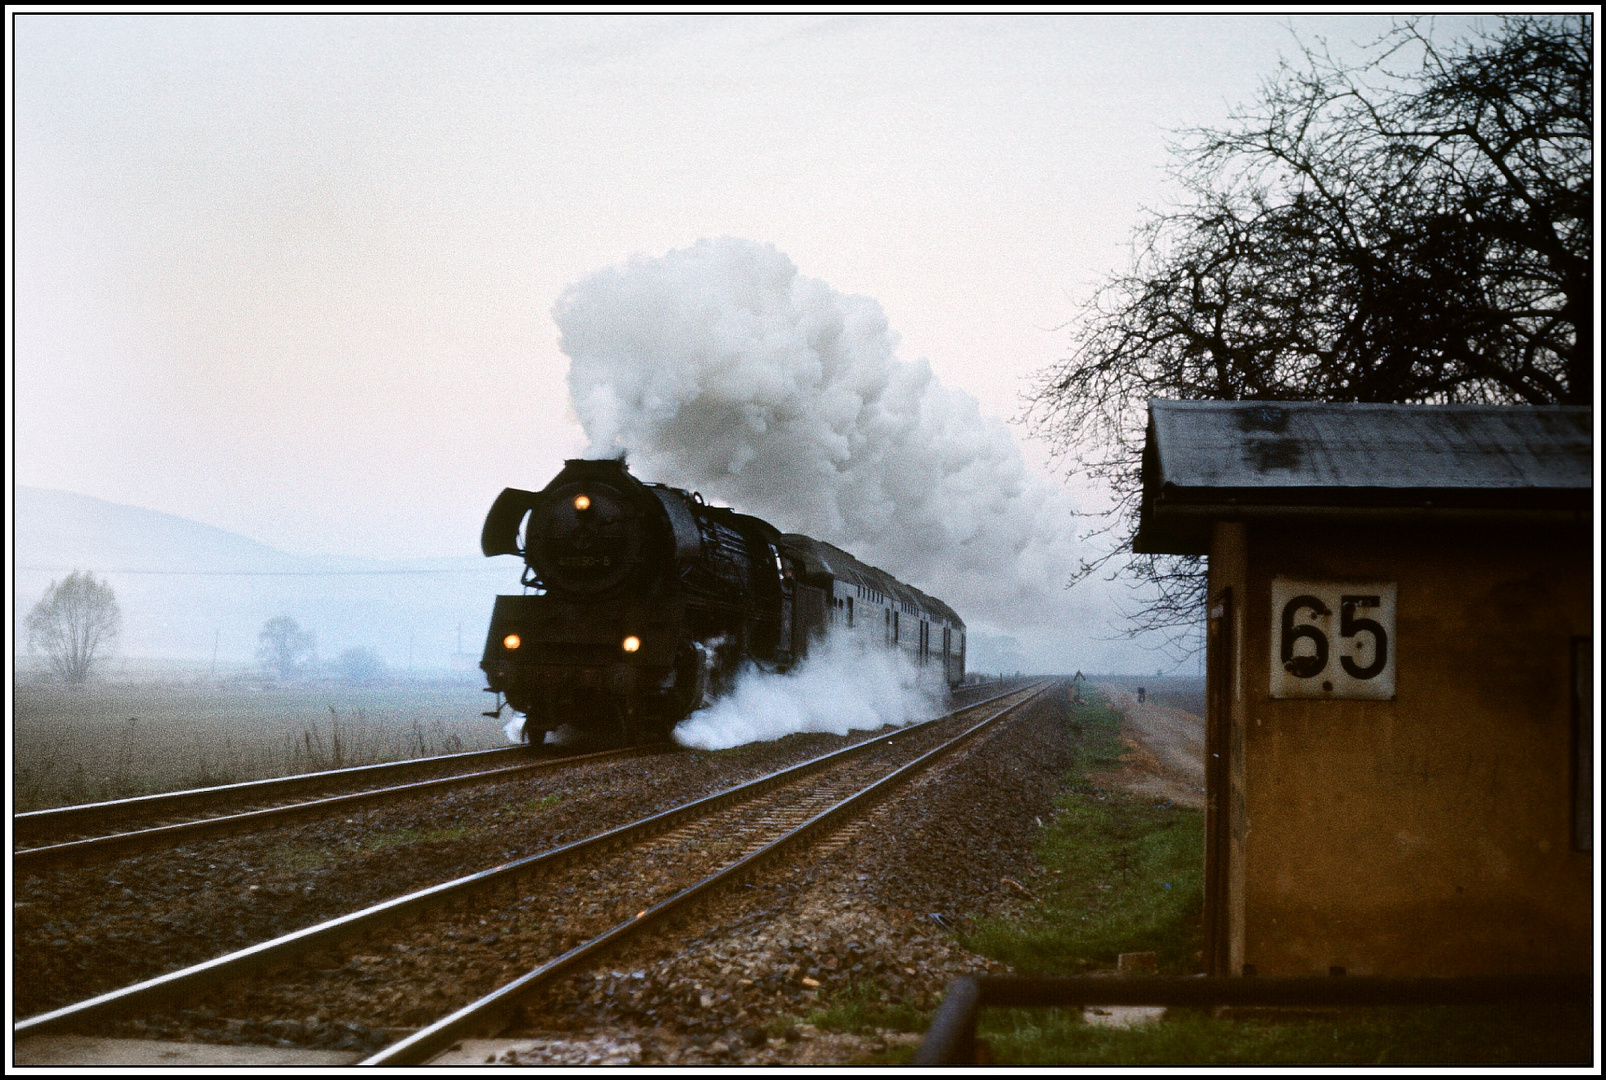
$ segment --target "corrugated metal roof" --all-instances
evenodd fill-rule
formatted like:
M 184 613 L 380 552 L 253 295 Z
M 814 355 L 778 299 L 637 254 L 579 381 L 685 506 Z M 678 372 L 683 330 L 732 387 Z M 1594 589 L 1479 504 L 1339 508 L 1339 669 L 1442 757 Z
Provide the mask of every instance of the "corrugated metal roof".
M 1296 402 L 1209 402 L 1158 400 L 1150 401 L 1152 432 L 1158 452 L 1162 483 L 1191 488 L 1321 487 L 1431 489 L 1590 488 L 1592 484 L 1592 410 L 1586 407 L 1351 404 Z

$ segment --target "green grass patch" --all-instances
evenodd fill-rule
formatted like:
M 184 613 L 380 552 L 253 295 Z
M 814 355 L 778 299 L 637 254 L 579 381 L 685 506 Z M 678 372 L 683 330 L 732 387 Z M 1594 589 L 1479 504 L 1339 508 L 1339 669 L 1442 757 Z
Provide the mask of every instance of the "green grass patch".
M 353 849 L 368 850 L 377 850 L 404 844 L 448 841 L 460 839 L 475 831 L 469 824 L 457 823 L 433 828 L 405 828 L 371 835 L 352 845 Z
M 883 987 L 873 981 L 856 981 L 846 986 L 831 991 L 821 1003 L 821 1007 L 807 1018 L 808 1022 L 820 1028 L 855 1034 L 865 1034 L 879 1030 L 918 1032 L 925 1030 L 929 1017 L 920 1010 L 899 1002 Z
M 561 793 L 551 793 L 541 797 L 531 799 L 513 808 L 511 813 L 517 816 L 533 816 L 564 801 L 567 796 Z
M 985 919 L 961 940 L 969 949 L 1008 963 L 1024 974 L 1073 974 L 1114 966 L 1120 952 L 1156 952 L 1162 974 L 1190 974 L 1198 971 L 1203 891 L 1203 824 L 1200 812 L 1093 786 L 1087 775 L 1118 769 L 1124 747 L 1117 736 L 1119 717 L 1102 700 L 1078 707 L 1073 718 L 1082 728 L 1078 770 L 1070 778 L 1054 819 L 1045 830 L 1037 853 L 1044 873 L 1030 884 L 1040 901 L 1020 920 Z
M 1086 1025 L 1078 1014 L 1059 1010 L 984 1010 L 977 1034 L 987 1042 L 996 1061 L 1009 1064 L 1122 1065 L 1262 1064 L 1267 1065 L 1588 1065 L 1592 1052 L 1591 1018 L 1587 1007 L 1559 1008 L 1534 1006 L 1517 1008 L 1463 1007 L 1344 1009 L 1313 1016 L 1295 1013 L 1249 1018 L 1215 1018 L 1194 1010 L 1170 1010 L 1162 1022 L 1125 1030 Z
M 331 848 L 296 845 L 282 845 L 269 851 L 266 857 L 271 864 L 278 868 L 294 872 L 303 872 L 317 869 L 327 864 L 336 857 L 337 852 Z

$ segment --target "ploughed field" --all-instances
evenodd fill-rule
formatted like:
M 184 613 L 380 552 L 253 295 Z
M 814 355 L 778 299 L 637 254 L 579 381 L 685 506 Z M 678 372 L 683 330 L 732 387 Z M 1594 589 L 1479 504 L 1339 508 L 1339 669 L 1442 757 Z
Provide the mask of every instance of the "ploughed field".
M 671 935 L 653 937 L 548 988 L 525 1011 L 521 1060 L 564 1061 L 600 1044 L 641 1062 L 829 1060 L 848 1052 L 828 1039 L 797 1038 L 796 1020 L 843 996 L 870 993 L 930 1009 L 953 974 L 990 967 L 958 946 L 950 930 L 1020 899 L 1006 879 L 1027 876 L 1040 825 L 1075 754 L 1061 691 L 1055 691 L 875 810 L 870 818 L 698 907 Z M 864 738 L 804 735 L 730 750 L 600 762 L 551 775 L 379 807 L 340 818 L 102 864 L 19 877 L 16 886 L 15 1018 L 22 1018 L 253 943 L 390 897 L 580 838 Z M 201 1007 L 183 1022 L 191 1036 L 219 1042 L 283 1042 L 366 1051 L 391 1042 L 399 1032 L 367 1029 L 336 1009 L 276 1023 L 271 1030 Z M 452 981 L 451 963 L 394 992 L 427 1001 L 430 979 Z M 465 935 L 451 944 L 465 954 L 495 950 L 497 941 Z M 177 1034 L 160 1023 L 124 1025 L 120 1033 L 159 1037 Z M 422 1008 L 402 1022 L 421 1025 L 439 1017 Z M 373 963 L 359 951 L 347 964 Z

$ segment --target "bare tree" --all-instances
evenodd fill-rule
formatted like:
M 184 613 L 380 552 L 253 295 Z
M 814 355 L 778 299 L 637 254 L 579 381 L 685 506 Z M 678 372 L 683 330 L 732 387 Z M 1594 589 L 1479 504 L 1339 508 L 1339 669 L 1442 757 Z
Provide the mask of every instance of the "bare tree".
M 302 629 L 294 619 L 288 616 L 279 616 L 267 620 L 259 633 L 258 659 L 271 671 L 282 679 L 291 679 L 316 655 L 316 636 L 310 631 Z
M 1145 587 L 1139 629 L 1196 629 L 1204 584 L 1202 561 L 1186 556 L 1125 556 L 1136 529 L 1148 398 L 1389 402 L 1591 403 L 1594 389 L 1591 16 L 1506 18 L 1474 40 L 1438 45 L 1420 21 L 1405 22 L 1374 44 L 1365 64 L 1345 67 L 1317 45 L 1266 83 L 1256 104 L 1233 115 L 1229 127 L 1184 133 L 1173 170 L 1186 195 L 1176 208 L 1149 216 L 1136 230 L 1132 266 L 1109 280 L 1079 313 L 1070 358 L 1039 375 L 1027 418 L 1073 467 L 1109 483 L 1118 498 L 1105 535 L 1123 541 L 1078 570 L 1075 581 L 1105 569 L 1126 573 Z
M 90 678 L 94 664 L 108 654 L 120 631 L 121 616 L 114 592 L 107 583 L 96 581 L 92 573 L 74 571 L 61 581 L 52 583 L 27 618 L 29 652 L 43 653 L 51 671 L 69 685 L 80 686 Z

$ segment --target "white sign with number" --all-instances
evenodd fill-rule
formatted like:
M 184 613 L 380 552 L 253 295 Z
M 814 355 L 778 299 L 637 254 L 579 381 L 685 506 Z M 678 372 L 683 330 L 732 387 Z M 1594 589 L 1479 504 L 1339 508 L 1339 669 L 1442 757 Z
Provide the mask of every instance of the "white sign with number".
M 1277 578 L 1272 581 L 1270 697 L 1392 700 L 1395 695 L 1396 650 L 1394 633 L 1397 583 L 1317 583 Z

